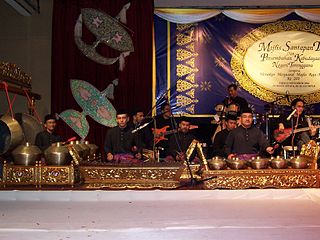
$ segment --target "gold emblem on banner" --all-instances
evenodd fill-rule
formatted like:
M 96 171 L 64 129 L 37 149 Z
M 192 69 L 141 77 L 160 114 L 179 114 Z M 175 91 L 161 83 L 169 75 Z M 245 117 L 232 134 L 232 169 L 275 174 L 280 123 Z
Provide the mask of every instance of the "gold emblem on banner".
M 284 94 L 275 92 L 270 90 L 265 87 L 260 85 L 249 76 L 244 66 L 244 59 L 248 49 L 256 42 L 269 35 L 281 32 L 288 31 L 298 31 L 310 33 L 315 34 L 320 36 L 320 24 L 315 23 L 306 21 L 293 20 L 289 21 L 279 21 L 272 23 L 266 24 L 260 27 L 253 30 L 240 39 L 232 39 L 238 43 L 234 50 L 230 64 L 235 78 L 244 89 L 256 97 L 262 100 L 269 102 L 278 101 L 279 104 L 286 105 L 291 104 L 285 99 L 279 99 L 284 96 Z M 309 93 L 302 95 L 294 94 L 296 95 L 290 94 L 290 98 L 293 99 L 299 97 L 303 97 L 306 102 L 310 104 L 320 102 L 320 90 L 315 92 Z

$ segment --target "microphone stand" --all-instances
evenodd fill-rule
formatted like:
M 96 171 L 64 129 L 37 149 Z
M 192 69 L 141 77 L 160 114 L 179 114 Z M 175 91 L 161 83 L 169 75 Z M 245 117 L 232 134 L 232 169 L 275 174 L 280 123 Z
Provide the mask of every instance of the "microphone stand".
M 153 116 L 152 115 L 152 111 L 157 107 L 159 101 L 163 99 L 168 93 L 171 89 L 171 87 L 167 89 L 156 101 L 155 106 L 154 104 L 146 115 L 145 118 L 148 118 L 150 116 L 152 116 L 152 117 L 152 119 L 148 124 L 152 122 L 153 120 L 154 129 L 158 129 L 157 128 L 156 121 L 156 120 L 155 116 Z M 155 134 L 156 136 L 155 130 L 153 132 L 153 140 L 154 138 L 153 145 L 153 149 L 155 160 L 156 158 L 159 163 L 159 153 L 157 148 L 156 150 L 155 141 Z M 137 129 L 138 127 L 139 129 L 141 124 L 140 122 L 136 128 Z M 139 131 L 141 129 L 137 130 Z
M 294 131 L 297 127 L 299 122 L 299 118 L 300 116 L 301 115 L 297 114 L 297 119 L 295 127 L 294 124 L 294 119 L 292 115 L 291 120 L 291 130 L 292 132 L 291 145 L 293 153 L 293 157 L 295 157 L 294 142 L 295 135 Z
M 194 186 L 196 185 L 196 180 L 194 176 L 193 175 L 190 162 L 190 158 L 186 157 L 185 160 L 185 161 L 187 165 L 188 171 L 190 175 L 190 181 L 189 185 Z M 179 151 L 180 152 L 182 152 L 182 149 L 178 139 L 179 135 L 178 131 L 176 132 L 174 132 L 175 141 L 176 141 Z M 172 115 L 170 119 L 171 119 L 171 123 L 173 130 L 176 129 L 178 129 L 177 124 L 177 122 L 173 114 Z M 171 106 L 169 103 L 170 109 L 171 111 Z

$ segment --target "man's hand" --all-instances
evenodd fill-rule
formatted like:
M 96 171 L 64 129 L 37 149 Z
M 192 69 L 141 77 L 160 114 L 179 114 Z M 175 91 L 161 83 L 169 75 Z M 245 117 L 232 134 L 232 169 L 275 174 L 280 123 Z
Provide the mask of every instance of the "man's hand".
M 176 159 L 178 161 L 184 161 L 185 159 L 185 154 L 182 152 L 177 152 Z
M 140 159 L 142 158 L 142 154 L 140 153 L 136 153 L 135 156 L 135 158 Z
M 273 154 L 274 152 L 274 148 L 272 147 L 267 147 L 266 150 L 269 154 Z
M 107 155 L 107 159 L 108 161 L 112 161 L 113 159 L 113 154 L 109 153 Z
M 278 127 L 279 132 L 284 132 L 284 130 L 285 128 L 283 123 L 279 123 L 279 129 Z

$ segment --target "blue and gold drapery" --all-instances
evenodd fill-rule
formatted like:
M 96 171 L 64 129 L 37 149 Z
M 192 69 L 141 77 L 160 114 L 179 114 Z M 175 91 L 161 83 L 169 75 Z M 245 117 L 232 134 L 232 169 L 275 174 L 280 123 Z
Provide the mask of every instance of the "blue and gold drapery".
M 259 10 L 233 11 L 201 11 L 197 10 L 197 14 L 201 15 L 208 20 L 201 21 L 201 16 L 192 21 L 176 21 L 184 23 L 176 23 L 170 22 L 164 19 L 163 12 L 156 11 L 154 22 L 154 41 L 155 53 L 154 76 L 153 89 L 154 99 L 153 103 L 159 113 L 159 108 L 162 103 L 168 100 L 170 103 L 175 114 L 179 114 L 197 116 L 208 116 L 214 113 L 214 106 L 222 102 L 227 94 L 227 86 L 231 83 L 235 83 L 236 81 L 230 65 L 233 52 L 239 41 L 243 36 L 260 27 L 267 21 L 275 21 L 280 19 L 282 22 L 294 20 L 306 21 L 308 17 L 314 21 L 320 21 L 319 10 L 288 10 L 279 9 L 275 10 L 268 10 L 263 11 Z M 264 112 L 264 106 L 268 103 L 244 89 L 240 88 L 239 95 L 245 98 L 254 109 L 259 112 Z M 190 14 L 185 10 L 179 12 L 181 20 L 185 14 Z M 169 10 L 168 20 L 173 19 Z M 248 13 L 250 17 L 243 14 Z M 273 15 L 269 14 L 273 11 Z

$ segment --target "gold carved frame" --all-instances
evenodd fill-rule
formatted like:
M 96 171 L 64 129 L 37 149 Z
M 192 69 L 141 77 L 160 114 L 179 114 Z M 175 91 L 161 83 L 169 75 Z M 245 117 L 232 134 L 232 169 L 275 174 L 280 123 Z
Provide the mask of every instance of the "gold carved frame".
M 243 61 L 245 55 L 248 48 L 252 46 L 255 42 L 271 34 L 284 31 L 302 31 L 312 33 L 320 36 L 320 24 L 315 23 L 306 21 L 294 20 L 288 21 L 278 21 L 273 23 L 265 24 L 262 26 L 253 30 L 240 39 L 237 46 L 236 46 L 232 55 L 231 62 L 230 64 L 235 78 L 244 89 L 256 97 L 262 100 L 269 102 L 278 101 L 279 104 L 285 105 L 289 104 L 286 99 L 278 99 L 284 95 L 277 93 L 271 91 L 256 83 L 248 76 L 244 68 Z M 304 95 L 303 96 L 304 99 L 308 104 L 320 102 L 320 89 L 319 91 Z M 301 97 L 300 95 L 290 95 L 292 99 L 296 98 Z

